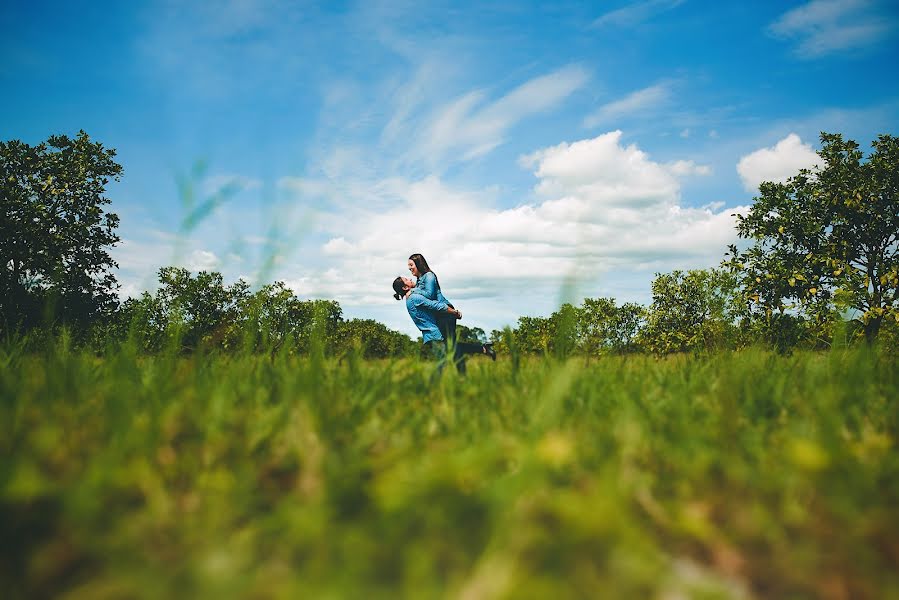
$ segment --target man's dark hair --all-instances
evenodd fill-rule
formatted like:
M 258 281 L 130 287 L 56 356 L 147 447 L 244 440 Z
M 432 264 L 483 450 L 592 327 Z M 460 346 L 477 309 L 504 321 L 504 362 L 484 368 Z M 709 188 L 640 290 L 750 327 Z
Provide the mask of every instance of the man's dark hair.
M 401 277 L 397 277 L 393 282 L 392 286 L 395 292 L 394 297 L 397 300 L 402 300 L 405 294 L 405 284 Z

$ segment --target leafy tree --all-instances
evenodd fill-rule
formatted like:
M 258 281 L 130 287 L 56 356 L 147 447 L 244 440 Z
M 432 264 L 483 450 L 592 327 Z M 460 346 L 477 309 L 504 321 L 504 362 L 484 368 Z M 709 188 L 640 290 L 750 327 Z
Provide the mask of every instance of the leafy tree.
M 171 318 L 167 307 L 159 296 L 144 291 L 139 298 L 127 298 L 120 306 L 115 316 L 116 328 L 119 339 L 123 340 L 130 337 L 142 351 L 153 352 L 161 350 L 172 332 L 170 328 Z
M 667 274 L 657 274 L 652 284 L 653 301 L 648 313 L 646 324 L 640 333 L 642 344 L 653 353 L 664 354 L 676 352 L 709 350 L 726 347 L 732 343 L 734 331 L 734 316 L 731 306 L 733 296 L 734 280 L 727 271 L 718 269 L 684 271 L 676 270 Z
M 245 342 L 251 350 L 276 352 L 286 345 L 295 351 L 300 342 L 300 332 L 308 327 L 309 323 L 303 321 L 309 312 L 304 305 L 283 282 L 278 281 L 264 286 L 252 295 L 245 304 L 244 309 Z
M 49 316 L 71 324 L 84 325 L 99 314 L 115 307 L 118 284 L 110 269 L 117 267 L 107 250 L 120 240 L 115 232 L 119 217 L 102 209 L 109 201 L 104 195 L 109 179 L 118 180 L 123 168 L 114 161 L 115 151 L 91 140 L 82 130 L 74 139 L 61 135 L 53 136 L 35 147 L 18 141 L 0 142 L 0 210 L 0 300 L 4 327 L 10 328 L 35 326 L 49 311 Z
M 637 335 L 645 318 L 646 309 L 637 303 L 626 303 L 618 307 L 613 298 L 586 298 L 579 310 L 579 342 L 581 350 L 587 354 L 595 356 L 607 352 L 617 353 L 632 352 L 637 349 Z
M 613 299 L 604 298 L 588 299 L 579 307 L 566 303 L 548 317 L 519 317 L 516 329 L 493 330 L 490 337 L 500 352 L 507 353 L 513 351 L 534 354 L 551 353 L 562 359 L 575 352 L 597 355 L 606 352 L 631 352 L 637 350 L 637 334 L 645 318 L 646 309 L 638 304 L 628 303 L 618 307 Z
M 117 329 L 122 337 L 129 334 L 145 351 L 157 351 L 174 341 L 180 349 L 191 350 L 203 346 L 233 351 L 241 349 L 252 352 L 277 352 L 283 348 L 292 353 L 315 353 L 319 356 L 341 352 L 340 342 L 346 337 L 342 329 L 342 309 L 335 300 L 299 300 L 282 281 L 267 285 L 254 293 L 250 293 L 248 284 L 243 279 L 226 286 L 221 273 L 201 271 L 195 275 L 186 269 L 167 266 L 159 270 L 160 287 L 155 294 L 145 292 L 138 298 L 125 300 L 118 312 Z M 401 344 L 391 337 L 388 345 L 391 353 Z M 379 335 L 389 335 L 378 329 Z
M 249 298 L 248 285 L 244 280 L 239 280 L 230 286 L 225 286 L 221 273 L 201 271 L 194 276 L 187 268 L 165 267 L 159 270 L 160 287 L 154 296 L 146 292 L 137 300 L 130 300 L 123 304 L 124 318 L 136 319 L 135 328 L 147 349 L 159 349 L 163 343 L 174 335 L 184 349 L 194 349 L 202 345 L 234 346 L 237 342 L 245 315 L 245 307 Z
M 897 304 L 899 297 L 899 138 L 883 134 L 872 144 L 874 151 L 865 162 L 856 142 L 843 139 L 841 135 L 821 133 L 820 164 L 812 169 L 804 169 L 785 183 L 764 182 L 749 213 L 738 217 L 738 234 L 755 242 L 748 250 L 740 252 L 732 245 L 726 264 L 740 277 L 742 295 L 749 311 L 758 319 L 795 311 L 814 322 L 820 331 L 825 330 L 837 310 L 853 309 L 862 316 L 864 336 L 869 342 L 875 340 L 885 318 L 899 319 Z
M 518 318 L 517 327 L 512 331 L 515 338 L 515 344 L 520 351 L 524 353 L 537 353 L 541 354 L 550 350 L 555 333 L 551 319 L 543 317 L 535 317 L 523 316 Z
M 580 314 L 580 310 L 569 303 L 563 303 L 558 310 L 550 316 L 550 331 L 552 332 L 551 345 L 551 349 L 557 358 L 564 358 L 569 356 L 576 350 L 578 341 L 578 325 Z
M 299 352 L 321 354 L 334 353 L 338 346 L 339 336 L 339 328 L 342 321 L 342 309 L 337 301 L 320 299 L 301 301 L 297 326 L 298 344 Z
M 362 357 L 367 359 L 384 358 L 408 355 L 412 354 L 419 345 L 406 335 L 388 328 L 383 324 L 371 319 L 352 319 L 340 322 L 338 327 L 339 345 L 339 351 L 343 353 L 353 351 L 359 351 Z
M 459 342 L 468 343 L 483 343 L 487 342 L 487 337 L 485 331 L 479 327 L 469 327 L 459 324 L 457 326 L 457 336 Z

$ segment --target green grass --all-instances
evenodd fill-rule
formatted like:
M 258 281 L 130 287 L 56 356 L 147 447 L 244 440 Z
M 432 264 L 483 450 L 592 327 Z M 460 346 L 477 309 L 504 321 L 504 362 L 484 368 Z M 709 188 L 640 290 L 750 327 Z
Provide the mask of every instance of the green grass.
M 467 380 L 451 374 L 429 388 L 430 364 L 404 360 L 377 362 L 228 356 L 142 357 L 125 351 L 103 358 L 59 346 L 39 356 L 8 348 L 0 355 L 0 584 L 13 598 L 444 597 L 481 598 L 575 597 L 606 598 L 899 598 L 899 409 L 899 369 L 895 358 L 859 350 L 785 357 L 754 351 L 703 358 L 621 357 L 588 362 L 524 359 L 516 372 L 511 361 L 472 360 Z

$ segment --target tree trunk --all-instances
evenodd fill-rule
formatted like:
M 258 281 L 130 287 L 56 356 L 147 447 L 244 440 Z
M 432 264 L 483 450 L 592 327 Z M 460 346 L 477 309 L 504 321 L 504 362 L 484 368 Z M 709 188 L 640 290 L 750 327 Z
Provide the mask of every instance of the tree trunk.
M 865 339 L 867 344 L 871 345 L 875 342 L 881 326 L 883 317 L 879 316 L 877 317 L 872 317 L 865 323 L 864 328 Z

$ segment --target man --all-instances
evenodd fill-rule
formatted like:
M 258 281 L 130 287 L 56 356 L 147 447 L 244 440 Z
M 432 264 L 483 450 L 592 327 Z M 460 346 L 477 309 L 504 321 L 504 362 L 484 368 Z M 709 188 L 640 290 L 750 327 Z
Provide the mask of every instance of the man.
M 454 362 L 458 371 L 463 375 L 466 371 L 464 354 L 486 354 L 495 360 L 495 353 L 487 345 L 455 342 L 455 321 L 462 318 L 461 313 L 445 301 L 432 300 L 421 294 L 409 293 L 415 286 L 415 282 L 409 278 L 398 277 L 393 281 L 394 297 L 398 300 L 405 299 L 407 311 L 423 337 L 423 354 L 434 356 L 438 361 L 438 374 L 442 372 L 447 360 L 451 344 Z

